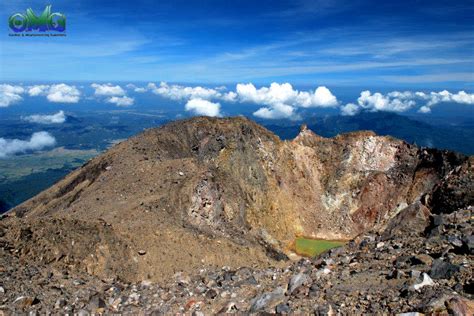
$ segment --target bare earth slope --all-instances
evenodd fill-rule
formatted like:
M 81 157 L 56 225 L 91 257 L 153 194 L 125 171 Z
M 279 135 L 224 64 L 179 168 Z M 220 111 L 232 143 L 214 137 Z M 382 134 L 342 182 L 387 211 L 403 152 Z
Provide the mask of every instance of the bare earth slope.
M 204 266 L 260 266 L 279 265 L 278 261 L 294 256 L 291 246 L 296 236 L 348 240 L 368 231 L 381 231 L 392 217 L 411 209 L 426 222 L 431 209 L 436 210 L 441 203 L 453 204 L 454 209 L 471 204 L 473 199 L 472 181 L 455 180 L 456 174 L 468 174 L 472 179 L 472 159 L 450 152 L 418 148 L 396 139 L 377 136 L 371 132 L 358 132 L 323 139 L 304 127 L 293 141 L 283 142 L 270 132 L 248 119 L 238 117 L 221 119 L 199 117 L 148 130 L 117 145 L 80 168 L 52 187 L 12 210 L 2 222 L 7 229 L 6 236 L 22 243 L 20 256 L 72 270 L 82 270 L 101 277 L 118 277 L 129 281 L 166 279 L 180 271 L 193 271 Z M 444 200 L 445 191 L 455 202 Z M 455 187 L 463 187 L 463 193 Z

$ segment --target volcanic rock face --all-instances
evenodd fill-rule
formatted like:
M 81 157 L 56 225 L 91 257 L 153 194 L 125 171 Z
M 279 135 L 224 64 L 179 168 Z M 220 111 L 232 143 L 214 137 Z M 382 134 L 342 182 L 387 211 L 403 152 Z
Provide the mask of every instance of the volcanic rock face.
M 357 132 L 324 139 L 304 128 L 294 140 L 285 142 L 257 124 L 244 118 L 217 119 L 195 118 L 190 120 L 174 122 L 160 128 L 150 130 L 119 144 L 72 173 L 54 186 L 12 210 L 2 222 L 4 238 L 14 245 L 21 245 L 20 259 L 48 264 L 59 269 L 82 270 L 102 278 L 115 277 L 130 281 L 166 279 L 180 271 L 191 271 L 210 266 L 277 266 L 283 264 L 276 261 L 293 255 L 291 245 L 296 236 L 349 240 L 365 232 L 403 232 L 412 228 L 388 223 L 402 223 L 412 219 L 423 229 L 429 226 L 431 209 L 439 213 L 464 207 L 473 203 L 472 159 L 450 152 L 418 148 L 396 139 L 378 136 L 370 132 Z

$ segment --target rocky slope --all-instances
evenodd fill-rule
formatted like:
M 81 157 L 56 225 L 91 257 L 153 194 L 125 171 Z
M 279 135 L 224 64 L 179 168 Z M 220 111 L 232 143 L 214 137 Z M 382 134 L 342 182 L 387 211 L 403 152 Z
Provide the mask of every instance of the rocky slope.
M 227 313 L 261 313 L 333 315 L 392 314 L 413 312 L 440 315 L 473 315 L 474 310 L 473 263 L 472 208 L 451 213 L 434 216 L 428 225 L 412 224 L 408 233 L 401 230 L 394 232 L 389 239 L 383 234 L 368 234 L 357 238 L 344 247 L 334 249 L 313 260 L 302 259 L 283 268 L 222 267 L 218 268 L 202 268 L 189 273 L 180 272 L 159 283 L 144 280 L 140 282 L 127 282 L 116 278 L 102 279 L 81 272 L 55 268 L 48 264 L 25 265 L 25 261 L 11 254 L 21 250 L 1 239 L 0 255 L 0 303 L 0 313 L 33 311 L 41 314 L 50 313 L 65 313 L 81 315 L 108 313 L 133 314 L 172 314 L 209 315 Z
M 400 296 L 398 290 L 411 275 L 400 281 L 380 281 L 400 253 L 430 252 L 420 247 L 429 236 L 424 230 L 431 227 L 434 213 L 447 218 L 474 204 L 473 158 L 450 152 L 419 148 L 389 137 L 381 137 L 369 132 L 350 133 L 330 138 L 319 137 L 304 127 L 293 141 L 283 141 L 262 127 L 244 118 L 213 119 L 209 118 L 194 118 L 147 131 L 119 144 L 72 173 L 54 186 L 12 210 L 0 223 L 0 233 L 3 265 L 2 278 L 6 295 L 3 299 L 6 308 L 46 309 L 57 303 L 59 307 L 90 310 L 97 307 L 114 311 L 114 300 L 121 300 L 120 307 L 128 311 L 163 307 L 165 311 L 177 311 L 188 306 L 184 299 L 205 295 L 212 289 L 224 300 L 241 295 L 242 306 L 234 307 L 241 311 L 274 310 L 274 306 L 255 307 L 251 296 L 265 289 L 275 291 L 282 308 L 312 310 L 315 303 L 349 312 L 355 305 L 342 304 L 341 298 L 328 298 L 327 290 L 362 301 L 345 287 L 332 287 L 341 274 L 362 288 L 378 281 L 382 287 L 373 289 L 393 288 L 392 297 Z M 292 246 L 296 236 L 326 239 L 351 240 L 364 234 L 376 237 L 366 240 L 367 250 L 355 241 L 339 252 L 331 252 L 335 263 L 304 262 L 290 265 L 287 259 L 298 259 Z M 169 284 L 171 278 L 207 274 L 219 286 L 218 278 L 230 271 L 240 271 L 244 268 L 246 280 L 252 275 L 256 280 L 246 285 L 253 290 L 244 295 L 227 291 L 230 298 L 214 285 L 207 286 L 201 294 L 193 280 Z M 329 276 L 328 282 L 317 282 L 319 296 L 306 301 L 310 292 L 303 292 L 300 303 L 293 305 L 293 292 L 284 286 L 293 272 L 303 272 L 305 283 Z M 441 286 L 444 292 L 459 284 L 466 295 L 473 294 L 467 281 L 472 275 L 472 253 L 464 251 L 456 265 L 463 274 Z M 468 247 L 472 229 L 470 219 L 462 222 L 461 247 Z M 152 295 L 147 302 L 125 302 L 119 293 L 134 294 Z M 449 259 L 449 252 L 426 254 L 433 259 Z M 212 313 L 224 301 L 218 300 L 205 310 Z M 426 262 L 417 271 L 431 271 L 433 262 Z M 230 289 L 235 289 L 242 279 L 231 277 Z M 353 257 L 361 266 L 351 275 L 352 261 Z M 179 295 L 183 300 L 167 295 L 167 291 Z M 101 290 L 118 285 L 108 294 Z M 414 234 L 412 241 L 399 236 Z M 387 246 L 376 247 L 383 238 Z M 394 308 L 390 311 L 404 311 L 410 308 Z M 98 298 L 93 298 L 90 289 L 97 292 Z M 91 299 L 101 306 L 89 306 Z M 450 244 L 444 236 L 439 243 Z M 263 281 L 273 273 L 272 282 Z M 326 275 L 324 266 L 334 272 Z M 21 293 L 26 297 L 14 303 Z M 449 227 L 454 234 L 460 234 L 455 228 Z M 274 301 L 271 294 L 265 301 Z M 148 280 L 139 286 L 132 284 Z

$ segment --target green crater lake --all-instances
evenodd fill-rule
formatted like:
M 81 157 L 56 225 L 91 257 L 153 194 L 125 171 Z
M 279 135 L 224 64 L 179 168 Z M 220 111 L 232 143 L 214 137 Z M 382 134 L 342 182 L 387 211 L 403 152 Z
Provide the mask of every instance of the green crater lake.
M 300 237 L 295 238 L 295 252 L 300 255 L 310 257 L 314 257 L 330 249 L 344 245 L 347 242 L 341 241 L 333 241 L 317 239 L 311 239 Z

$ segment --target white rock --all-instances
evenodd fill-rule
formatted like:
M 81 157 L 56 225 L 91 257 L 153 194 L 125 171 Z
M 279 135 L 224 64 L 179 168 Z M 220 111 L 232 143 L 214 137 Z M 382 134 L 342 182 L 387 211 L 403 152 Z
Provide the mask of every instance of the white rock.
M 425 273 L 423 273 L 423 281 L 420 283 L 413 286 L 415 290 L 418 290 L 425 286 L 433 286 L 435 284 L 433 280 Z
M 298 288 L 305 283 L 309 282 L 310 279 L 309 278 L 306 274 L 302 273 L 299 273 L 291 277 L 289 284 L 289 292 L 290 294 Z
M 151 286 L 152 284 L 152 282 L 148 280 L 143 280 L 141 283 L 142 286 L 147 288 Z

